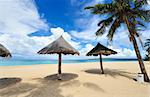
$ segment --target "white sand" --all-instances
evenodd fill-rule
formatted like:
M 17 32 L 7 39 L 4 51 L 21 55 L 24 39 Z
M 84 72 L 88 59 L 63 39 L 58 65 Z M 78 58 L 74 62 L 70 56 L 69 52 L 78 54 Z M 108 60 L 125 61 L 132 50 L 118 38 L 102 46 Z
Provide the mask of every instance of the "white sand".
M 49 80 L 51 79 L 51 77 L 47 77 L 48 79 L 44 78 L 44 77 L 57 73 L 57 65 L 45 65 L 23 66 L 1 66 L 0 69 L 0 78 L 4 78 L 17 77 L 22 79 L 22 81 L 20 82 L 16 82 L 16 84 L 11 84 L 7 86 L 8 85 L 1 87 L 0 85 L 0 97 L 150 97 L 150 84 L 148 83 L 140 83 L 133 80 L 132 78 L 135 78 L 140 71 L 139 67 L 138 62 L 105 62 L 103 63 L 105 75 L 99 74 L 99 64 L 98 62 L 96 63 L 78 63 L 66 64 L 62 64 L 62 72 L 65 73 L 70 73 L 73 75 L 68 75 L 69 76 L 73 78 L 66 81 Z M 150 75 L 150 62 L 145 62 L 145 64 L 149 77 Z M 67 77 L 67 74 L 64 78 L 65 80 Z

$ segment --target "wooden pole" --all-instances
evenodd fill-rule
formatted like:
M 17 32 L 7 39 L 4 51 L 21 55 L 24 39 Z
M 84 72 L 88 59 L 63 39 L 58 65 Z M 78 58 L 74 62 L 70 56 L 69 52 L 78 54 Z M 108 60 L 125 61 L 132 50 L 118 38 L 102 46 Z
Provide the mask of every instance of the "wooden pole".
M 100 63 L 101 73 L 104 74 L 104 72 L 102 62 L 102 55 L 100 53 Z
M 59 55 L 58 62 L 59 60 L 58 65 L 58 80 L 61 80 L 61 52 Z

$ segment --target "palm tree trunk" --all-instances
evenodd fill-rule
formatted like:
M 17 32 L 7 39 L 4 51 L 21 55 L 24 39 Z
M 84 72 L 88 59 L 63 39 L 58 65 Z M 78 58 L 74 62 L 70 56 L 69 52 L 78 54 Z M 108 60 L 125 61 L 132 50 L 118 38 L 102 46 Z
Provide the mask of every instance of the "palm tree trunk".
M 133 38 L 133 43 L 134 47 L 138 60 L 140 67 L 141 71 L 144 75 L 144 81 L 149 82 L 150 81 L 145 68 L 141 55 L 135 38 L 133 35 L 132 40 Z
M 136 53 L 136 55 L 138 59 L 139 64 L 141 72 L 144 74 L 144 81 L 149 82 L 150 81 L 145 68 L 141 55 L 137 44 L 136 39 L 133 32 L 132 31 L 132 27 L 129 22 L 126 16 L 124 19 L 124 20 L 126 24 L 130 34 L 131 40 L 133 43 L 134 48 Z
M 100 55 L 100 61 L 101 73 L 104 74 L 104 72 L 102 62 L 102 55 L 100 53 L 99 57 Z

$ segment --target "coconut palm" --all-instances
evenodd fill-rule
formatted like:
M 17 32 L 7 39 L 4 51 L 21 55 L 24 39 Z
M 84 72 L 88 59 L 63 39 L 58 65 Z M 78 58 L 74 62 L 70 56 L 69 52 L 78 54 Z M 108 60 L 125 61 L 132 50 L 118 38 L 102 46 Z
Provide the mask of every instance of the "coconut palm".
M 144 75 L 144 80 L 147 82 L 149 82 L 149 78 L 148 76 L 143 62 L 142 59 L 137 43 L 136 38 L 139 37 L 139 33 L 138 32 L 139 28 L 143 28 L 147 26 L 144 25 L 145 22 L 149 22 L 150 16 L 149 11 L 150 13 L 150 10 L 147 10 L 143 8 L 144 7 L 142 6 L 147 4 L 146 0 L 112 0 L 112 2 L 111 3 L 99 4 L 94 5 L 96 6 L 91 6 L 84 8 L 86 9 L 90 9 L 93 14 L 103 15 L 107 15 L 108 16 L 106 19 L 102 20 L 98 23 L 99 28 L 96 33 L 96 36 L 100 36 L 104 34 L 106 31 L 106 27 L 110 28 L 109 29 L 107 36 L 110 41 L 114 40 L 113 39 L 114 34 L 116 34 L 116 29 L 120 27 L 122 25 L 120 24 L 125 24 L 127 26 L 129 33 L 129 38 L 131 42 L 132 42 L 137 56 L 141 71 Z

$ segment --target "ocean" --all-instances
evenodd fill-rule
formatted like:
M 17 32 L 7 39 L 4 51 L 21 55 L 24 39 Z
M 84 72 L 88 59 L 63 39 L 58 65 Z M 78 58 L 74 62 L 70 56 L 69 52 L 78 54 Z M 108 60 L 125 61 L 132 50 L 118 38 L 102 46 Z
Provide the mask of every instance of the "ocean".
M 39 59 L 41 60 L 34 59 L 30 60 L 24 59 L 20 60 L 22 59 L 0 59 L 0 66 L 18 66 L 31 65 L 35 65 L 39 64 L 37 65 L 42 64 L 57 64 L 57 60 L 45 60 L 41 59 L 43 60 Z M 99 62 L 99 59 L 83 59 L 81 60 L 62 60 L 62 63 L 68 64 L 73 63 L 78 63 L 93 62 Z M 117 62 L 132 61 L 137 61 L 137 59 L 103 59 L 103 62 Z

